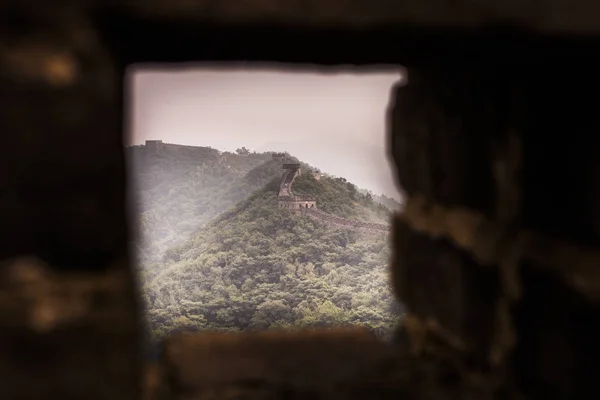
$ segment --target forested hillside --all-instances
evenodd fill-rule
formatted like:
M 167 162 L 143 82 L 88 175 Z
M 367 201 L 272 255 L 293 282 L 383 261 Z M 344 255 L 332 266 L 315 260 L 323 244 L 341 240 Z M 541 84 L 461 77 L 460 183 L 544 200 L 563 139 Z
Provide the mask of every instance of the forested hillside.
M 143 263 L 160 260 L 165 250 L 190 238 L 193 233 L 217 215 L 245 198 L 281 174 L 281 164 L 273 161 L 269 153 L 251 153 L 243 150 L 238 153 L 222 152 L 206 147 L 165 146 L 159 154 L 150 152 L 143 146 L 134 146 L 126 149 L 126 155 L 133 180 L 134 196 L 136 200 L 136 216 L 139 234 L 136 244 Z
M 325 212 L 346 218 L 355 219 L 372 222 L 385 223 L 389 222 L 390 212 L 390 208 L 375 200 L 377 199 L 372 194 L 366 191 L 362 191 L 353 184 L 342 177 L 336 177 L 324 175 L 318 180 L 314 177 L 311 166 L 305 165 L 303 168 L 306 172 L 296 179 L 293 188 L 295 194 L 301 194 L 310 195 L 316 198 L 319 209 Z
M 368 327 L 382 338 L 389 337 L 400 313 L 400 307 L 394 300 L 388 281 L 388 237 L 384 234 L 368 236 L 350 230 L 334 229 L 312 219 L 293 215 L 287 210 L 278 208 L 277 201 L 281 172 L 281 161 L 272 161 L 270 154 L 232 154 L 227 158 L 239 164 L 224 164 L 215 157 L 201 162 L 196 159 L 171 161 L 158 156 L 150 161 L 149 175 L 140 183 L 141 191 L 146 197 L 141 219 L 145 233 L 151 232 L 161 241 L 141 247 L 141 280 L 146 309 L 149 335 L 156 341 L 175 329 L 232 331 L 294 327 L 317 327 L 350 324 Z M 302 172 L 293 185 L 294 193 L 314 196 L 321 211 L 346 218 L 381 223 L 388 221 L 391 210 L 343 178 L 322 175 L 316 180 L 312 167 L 303 164 Z M 228 165 L 238 170 L 233 174 Z

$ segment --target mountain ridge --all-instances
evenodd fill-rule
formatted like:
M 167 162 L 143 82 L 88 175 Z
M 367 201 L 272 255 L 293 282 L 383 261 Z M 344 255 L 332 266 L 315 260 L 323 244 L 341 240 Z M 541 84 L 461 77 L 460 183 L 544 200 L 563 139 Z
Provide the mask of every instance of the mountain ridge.
M 402 308 L 395 302 L 388 279 L 387 266 L 390 254 L 386 235 L 369 236 L 349 229 L 338 229 L 321 221 L 295 215 L 277 205 L 282 173 L 280 162 L 273 160 L 272 154 L 245 153 L 242 147 L 242 154 L 224 153 L 240 172 L 234 173 L 224 162 L 216 168 L 218 150 L 205 150 L 204 160 L 176 159 L 178 154 L 151 154 L 146 159 L 158 179 L 148 180 L 142 194 L 152 197 L 144 201 L 163 212 L 170 210 L 174 201 L 189 205 L 197 202 L 196 193 L 215 203 L 198 221 L 212 212 L 212 217 L 192 229 L 182 221 L 171 226 L 171 235 L 181 234 L 180 240 L 166 241 L 140 248 L 140 253 L 155 251 L 152 257 L 143 254 L 140 258 L 140 273 L 149 336 L 155 341 L 178 329 L 230 331 L 299 327 L 336 326 L 349 324 L 365 326 L 381 337 L 389 337 Z M 294 180 L 294 191 L 298 194 L 315 197 L 320 210 L 336 217 L 382 224 L 388 221 L 391 211 L 365 192 L 343 178 L 327 175 L 287 154 L 288 160 L 299 162 L 303 172 Z M 231 203 L 235 196 L 243 198 L 229 206 L 220 198 L 225 193 Z M 171 175 L 182 171 L 191 172 L 181 178 Z M 161 194 L 160 190 L 168 190 L 169 195 Z M 204 196 L 208 190 L 214 197 Z M 218 180 L 222 186 L 211 185 Z
M 148 141 L 146 145 L 129 146 L 125 149 L 131 176 L 135 176 L 133 184 L 134 214 L 135 221 L 140 231 L 135 238 L 135 246 L 147 247 L 144 253 L 157 260 L 166 247 L 183 241 L 211 220 L 268 183 L 272 179 L 281 175 L 280 165 L 272 158 L 273 152 L 261 153 L 251 152 L 242 146 L 237 152 L 220 151 L 211 147 L 170 144 L 159 141 Z M 399 203 L 383 195 L 374 195 L 367 191 L 369 197 L 375 201 L 388 207 L 395 204 L 399 208 Z M 298 162 L 307 171 L 320 171 L 285 152 L 290 162 Z M 328 174 L 322 174 L 327 177 L 341 180 L 346 182 L 345 178 L 338 178 Z M 330 208 L 323 211 L 335 214 L 336 210 Z M 365 193 L 364 189 L 355 188 L 361 193 Z

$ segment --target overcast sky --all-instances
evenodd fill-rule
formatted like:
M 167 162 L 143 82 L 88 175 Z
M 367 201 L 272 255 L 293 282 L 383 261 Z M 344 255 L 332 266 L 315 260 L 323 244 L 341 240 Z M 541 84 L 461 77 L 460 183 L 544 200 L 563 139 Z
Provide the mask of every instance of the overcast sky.
M 377 73 L 356 71 L 339 73 L 248 68 L 196 67 L 192 68 L 153 70 L 141 68 L 129 71 L 129 87 L 131 98 L 130 138 L 128 144 L 143 144 L 145 140 L 161 140 L 172 143 L 203 146 L 232 151 L 243 146 L 256 151 L 285 151 L 327 173 L 344 177 L 360 187 L 400 199 L 386 155 L 385 116 L 392 85 L 401 79 L 400 71 L 391 70 Z

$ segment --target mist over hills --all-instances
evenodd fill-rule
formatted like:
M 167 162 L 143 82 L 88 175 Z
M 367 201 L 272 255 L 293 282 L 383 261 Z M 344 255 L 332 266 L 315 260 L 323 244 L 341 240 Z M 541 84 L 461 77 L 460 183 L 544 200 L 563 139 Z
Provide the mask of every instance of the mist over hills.
M 342 176 L 360 187 L 378 194 L 383 194 L 398 201 L 403 200 L 403 195 L 394 182 L 392 168 L 388 159 L 384 143 L 354 139 L 350 137 L 344 139 L 343 144 L 338 140 L 322 136 L 318 141 L 310 140 L 300 137 L 295 140 L 291 137 L 286 137 L 286 141 L 271 141 L 255 149 L 260 152 L 267 151 L 285 151 L 292 148 L 295 156 L 307 163 L 335 175 Z
M 164 145 L 157 151 L 151 151 L 145 146 L 128 147 L 126 152 L 138 205 L 136 219 L 139 225 L 139 235 L 136 240 L 142 288 L 145 300 L 148 334 L 155 341 L 176 329 L 231 331 L 296 327 L 312 327 L 350 324 L 366 326 L 381 337 L 389 337 L 402 307 L 395 301 L 388 282 L 387 264 L 390 257 L 387 234 L 368 235 L 348 229 L 334 228 L 314 219 L 298 216 L 278 207 L 277 195 L 282 174 L 282 162 L 273 159 L 271 153 L 253 153 L 243 148 L 236 152 L 221 152 L 212 148 Z M 302 173 L 293 184 L 294 194 L 316 197 L 319 210 L 330 215 L 359 221 L 387 223 L 392 209 L 400 206 L 395 200 L 360 189 L 342 177 L 330 176 L 288 155 L 288 160 L 301 162 Z
M 242 154 L 220 151 L 206 147 L 163 146 L 160 152 L 150 152 L 143 146 L 133 146 L 126 149 L 126 153 L 134 188 L 136 221 L 139 229 L 136 245 L 141 247 L 140 255 L 143 260 L 156 260 L 170 246 L 181 243 L 189 238 L 191 234 L 219 214 L 243 199 L 281 173 L 281 166 L 272 160 L 269 153 L 254 153 Z

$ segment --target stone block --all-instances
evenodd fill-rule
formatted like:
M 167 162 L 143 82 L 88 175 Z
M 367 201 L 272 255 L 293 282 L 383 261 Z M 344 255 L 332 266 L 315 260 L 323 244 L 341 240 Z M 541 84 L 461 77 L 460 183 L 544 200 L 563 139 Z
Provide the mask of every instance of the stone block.
M 591 399 L 600 397 L 600 389 L 598 385 L 600 350 L 598 339 L 600 335 L 600 306 L 593 304 L 562 281 L 559 276 L 552 273 L 547 269 L 531 263 L 523 263 L 520 273 L 523 287 L 523 297 L 513 310 L 513 319 L 519 335 L 513 358 L 515 372 L 519 379 L 519 385 L 524 394 L 533 399 Z
M 272 398 L 277 395 L 287 398 L 299 398 L 319 396 L 344 382 L 351 382 L 361 378 L 361 374 L 388 362 L 395 357 L 391 347 L 379 341 L 367 331 L 357 328 L 340 328 L 332 330 L 271 331 L 237 334 L 220 334 L 216 333 L 182 334 L 168 338 L 164 346 L 163 367 L 165 379 L 172 394 L 178 396 L 206 396 L 219 394 L 223 396 L 228 393 L 234 398 L 240 398 L 241 394 L 256 395 L 260 398 Z
M 408 68 L 407 85 L 396 85 L 388 114 L 390 143 L 390 149 L 400 183 L 409 195 L 423 195 L 440 204 L 451 206 L 464 206 L 489 215 L 495 211 L 495 191 L 492 158 L 492 142 L 490 138 L 502 132 L 504 122 L 501 115 L 505 102 L 502 80 L 494 81 L 491 77 L 494 71 L 476 70 L 472 66 L 443 64 L 436 67 Z
M 138 398 L 138 365 L 140 361 L 138 347 L 138 325 L 132 279 L 123 268 L 114 268 L 106 274 L 72 274 L 59 273 L 33 258 L 15 260 L 0 264 L 0 375 L 0 399 L 115 399 L 130 400 Z
M 522 68 L 521 101 L 526 112 L 522 116 L 523 129 L 520 135 L 523 146 L 523 165 L 521 173 L 523 227 L 583 245 L 596 246 L 600 245 L 600 159 L 598 155 L 600 148 L 600 136 L 591 133 L 600 130 L 600 121 L 597 117 L 596 102 L 585 100 L 594 97 L 600 90 L 600 78 L 597 73 L 600 63 L 579 52 L 575 46 L 570 50 L 563 50 L 546 62 L 533 64 Z M 558 75 L 569 79 L 555 79 Z M 569 58 L 561 56 L 569 53 Z M 548 81 L 555 81 L 551 86 Z
M 455 338 L 460 342 L 458 346 L 481 361 L 488 357 L 493 338 L 496 301 L 499 295 L 499 278 L 497 268 L 479 266 L 468 253 L 459 249 L 447 240 L 442 238 L 432 238 L 413 231 L 404 221 L 396 221 L 394 225 L 394 250 L 392 272 L 392 281 L 394 289 L 401 302 L 406 306 L 408 312 L 429 325 L 437 326 L 451 335 L 450 342 Z
M 573 3 L 566 0 L 551 0 L 524 6 L 520 2 L 512 1 L 498 3 L 488 0 L 480 0 L 473 2 L 458 0 L 450 4 L 437 0 L 426 0 L 417 4 L 407 1 L 372 0 L 368 2 L 353 0 L 329 0 L 325 1 L 311 0 L 301 3 L 290 0 L 274 1 L 248 1 L 241 3 L 231 0 L 215 3 L 208 0 L 200 1 L 179 0 L 167 2 L 163 0 L 129 0 L 125 3 L 142 15 L 165 16 L 173 18 L 180 17 L 199 20 L 213 19 L 223 23 L 237 24 L 277 21 L 281 24 L 296 26 L 314 26 L 362 28 L 397 25 L 433 29 L 447 28 L 462 29 L 476 29 L 488 25 L 526 26 L 536 32 L 559 33 L 596 33 L 600 30 L 597 16 L 599 8 L 597 4 L 589 0 L 578 0 Z
M 139 395 L 138 311 L 136 285 L 127 252 L 128 234 L 125 205 L 126 183 L 120 120 L 122 96 L 117 68 L 91 25 L 91 19 L 76 7 L 69 8 L 63 1 L 50 11 L 45 5 L 8 1 L 0 4 L 0 35 L 4 38 L 0 47 L 0 225 L 0 374 L 0 399 L 137 399 Z

